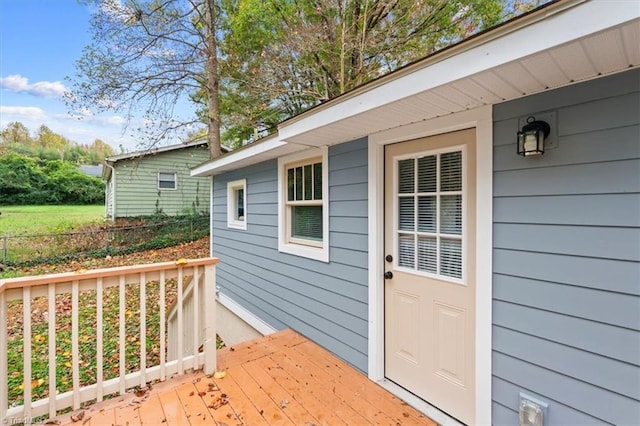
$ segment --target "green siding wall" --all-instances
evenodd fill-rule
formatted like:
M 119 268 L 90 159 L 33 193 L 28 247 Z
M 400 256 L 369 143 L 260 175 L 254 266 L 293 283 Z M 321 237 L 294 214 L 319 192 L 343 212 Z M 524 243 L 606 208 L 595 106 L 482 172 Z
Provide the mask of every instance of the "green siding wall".
M 209 212 L 210 177 L 190 177 L 190 169 L 208 160 L 209 156 L 208 148 L 204 148 L 187 148 L 145 156 L 136 159 L 119 161 L 115 165 L 116 183 L 115 206 L 116 210 L 115 217 L 129 217 L 154 214 L 158 208 L 164 213 L 170 215 L 181 214 L 195 207 L 198 212 Z M 158 189 L 158 172 L 177 173 L 177 186 L 176 190 Z

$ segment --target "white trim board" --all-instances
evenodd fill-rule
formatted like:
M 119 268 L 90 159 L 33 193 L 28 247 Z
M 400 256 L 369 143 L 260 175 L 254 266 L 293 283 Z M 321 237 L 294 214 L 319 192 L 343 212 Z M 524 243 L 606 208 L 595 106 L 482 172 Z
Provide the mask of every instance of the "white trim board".
M 218 302 L 260 333 L 264 335 L 272 334 L 278 331 L 278 330 L 274 328 L 236 302 L 232 299 L 222 293 L 218 293 L 217 298 Z
M 492 255 L 492 166 L 493 140 L 492 106 L 485 106 L 476 109 L 396 128 L 369 136 L 368 173 L 369 257 L 369 346 L 368 375 L 370 379 L 383 385 L 387 382 L 384 375 L 384 282 L 383 278 L 384 254 L 384 237 L 380 231 L 384 226 L 384 145 L 469 128 L 476 128 L 476 179 L 477 184 L 476 219 L 476 366 L 476 394 L 475 424 L 491 424 L 491 321 L 492 279 L 491 275 Z M 389 386 L 390 390 L 403 400 L 405 396 L 397 392 L 398 387 Z

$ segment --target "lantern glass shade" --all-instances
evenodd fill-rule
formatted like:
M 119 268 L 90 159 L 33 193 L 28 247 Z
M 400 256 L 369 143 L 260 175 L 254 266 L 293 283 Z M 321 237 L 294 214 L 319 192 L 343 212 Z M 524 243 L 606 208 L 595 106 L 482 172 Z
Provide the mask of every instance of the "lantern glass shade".
M 536 121 L 531 117 L 530 117 L 527 124 L 517 134 L 517 151 L 519 155 L 527 156 L 536 155 L 544 154 L 544 144 L 545 138 L 550 134 L 550 127 L 545 121 Z

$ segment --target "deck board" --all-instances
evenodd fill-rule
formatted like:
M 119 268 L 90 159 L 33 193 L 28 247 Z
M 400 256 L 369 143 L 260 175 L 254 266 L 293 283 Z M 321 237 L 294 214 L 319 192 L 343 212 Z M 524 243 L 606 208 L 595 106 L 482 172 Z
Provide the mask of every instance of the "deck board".
M 219 350 L 218 355 L 218 370 L 227 372 L 224 378 L 209 377 L 198 371 L 178 376 L 156 385 L 143 396 L 137 397 L 132 394 L 123 395 L 87 408 L 85 422 L 89 425 L 208 425 L 231 426 L 292 425 L 312 426 L 329 425 L 436 425 L 435 423 L 370 380 L 364 375 L 316 344 L 291 330 L 285 330 L 274 334 Z M 70 413 L 57 418 L 61 425 L 82 425 L 82 421 L 73 422 Z

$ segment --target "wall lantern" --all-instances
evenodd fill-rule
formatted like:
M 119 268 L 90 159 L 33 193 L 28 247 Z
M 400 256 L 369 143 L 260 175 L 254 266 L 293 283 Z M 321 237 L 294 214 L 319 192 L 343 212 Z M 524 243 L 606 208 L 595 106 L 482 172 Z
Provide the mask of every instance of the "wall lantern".
M 527 117 L 527 122 L 517 134 L 517 154 L 525 156 L 544 154 L 544 142 L 550 132 L 550 127 L 548 122 L 536 120 L 534 116 Z

